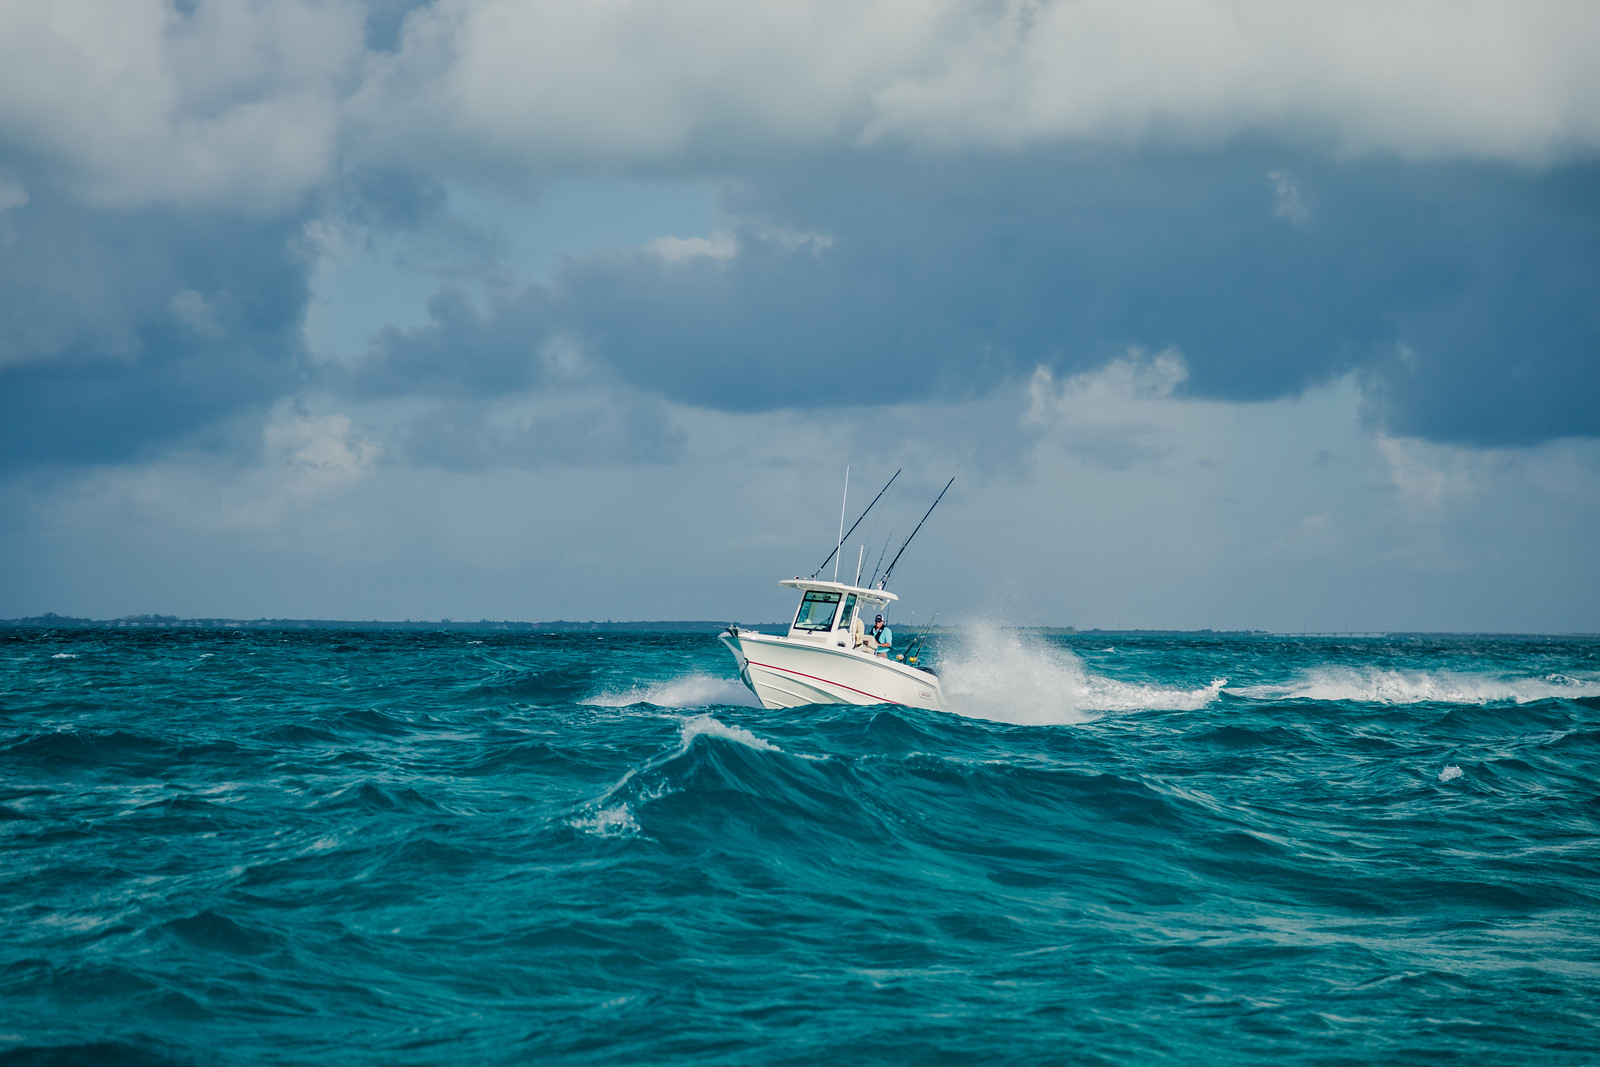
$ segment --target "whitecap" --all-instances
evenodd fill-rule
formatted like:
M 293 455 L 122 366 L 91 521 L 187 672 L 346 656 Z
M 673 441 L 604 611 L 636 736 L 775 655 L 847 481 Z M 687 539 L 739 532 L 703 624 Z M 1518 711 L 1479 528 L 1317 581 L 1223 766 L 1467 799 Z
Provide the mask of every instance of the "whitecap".
M 79 658 L 79 654 L 67 653 L 57 653 L 50 658 L 55 659 L 74 659 Z
M 1430 702 L 1462 704 L 1525 703 L 1554 698 L 1569 698 L 1600 695 L 1600 681 L 1584 681 L 1560 674 L 1517 678 L 1455 671 L 1403 670 L 1369 667 L 1323 667 L 1306 670 L 1289 683 L 1255 685 L 1228 689 L 1230 695 L 1267 700 L 1303 699 L 1329 702 L 1346 701 L 1395 705 Z
M 1463 776 L 1463 771 L 1459 766 L 1453 765 L 1446 765 L 1440 772 L 1437 779 L 1442 782 L 1447 782 Z

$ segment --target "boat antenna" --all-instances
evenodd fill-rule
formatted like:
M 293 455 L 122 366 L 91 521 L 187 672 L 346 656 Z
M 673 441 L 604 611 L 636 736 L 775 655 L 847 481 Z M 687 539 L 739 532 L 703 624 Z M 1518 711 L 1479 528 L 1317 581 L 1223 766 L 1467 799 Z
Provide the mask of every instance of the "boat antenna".
M 813 574 L 810 578 L 815 579 L 822 569 L 831 561 L 833 561 L 839 550 L 839 545 L 852 534 L 861 521 L 862 521 L 888 489 L 901 472 L 901 470 L 897 470 L 879 493 L 868 506 L 867 508 L 851 527 L 849 531 L 842 534 L 836 547 L 822 563 Z
M 955 477 L 952 477 L 914 529 L 890 564 L 877 586 L 880 590 L 885 587 L 899 559 L 912 540 L 953 483 Z
M 834 581 L 837 582 L 838 574 L 838 553 L 844 538 L 844 523 L 848 494 L 848 486 L 850 467 L 847 464 L 844 487 L 844 493 L 841 503 L 841 515 L 839 528 L 840 532 L 834 553 L 835 570 L 834 575 Z

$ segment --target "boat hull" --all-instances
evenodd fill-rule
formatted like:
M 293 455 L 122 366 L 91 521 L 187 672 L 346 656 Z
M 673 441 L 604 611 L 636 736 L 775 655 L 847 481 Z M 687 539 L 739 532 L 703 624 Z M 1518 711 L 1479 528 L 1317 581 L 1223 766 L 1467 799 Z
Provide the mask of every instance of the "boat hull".
M 929 672 L 874 655 L 808 640 L 739 631 L 722 634 L 721 640 L 736 657 L 742 679 L 765 708 L 774 709 L 816 704 L 891 704 L 945 710 L 938 678 Z

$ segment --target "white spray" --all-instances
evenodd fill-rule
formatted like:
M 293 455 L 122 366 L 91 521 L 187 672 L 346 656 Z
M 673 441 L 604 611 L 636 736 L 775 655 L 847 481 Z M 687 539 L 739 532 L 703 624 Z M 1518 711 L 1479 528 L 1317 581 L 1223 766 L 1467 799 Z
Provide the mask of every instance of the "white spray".
M 965 629 L 941 649 L 939 673 L 948 709 L 964 716 L 1021 724 L 1070 724 L 1090 721 L 1106 713 L 1145 710 L 1196 710 L 1215 700 L 1227 680 L 1215 679 L 1208 686 L 1191 689 L 1134 684 L 1087 673 L 1081 660 L 1069 650 L 1055 646 L 1041 638 L 990 624 L 980 624 Z

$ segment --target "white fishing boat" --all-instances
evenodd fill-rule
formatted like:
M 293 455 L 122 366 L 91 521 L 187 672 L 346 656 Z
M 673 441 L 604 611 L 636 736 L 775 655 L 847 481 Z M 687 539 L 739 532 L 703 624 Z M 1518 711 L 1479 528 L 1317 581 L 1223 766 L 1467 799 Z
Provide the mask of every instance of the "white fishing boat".
M 866 617 L 887 611 L 899 598 L 884 588 L 904 551 L 943 496 L 942 490 L 879 580 L 870 580 L 866 586 L 813 577 L 786 579 L 778 584 L 801 591 L 800 603 L 788 631 L 780 636 L 729 625 L 720 638 L 736 658 L 742 680 L 765 708 L 774 709 L 816 704 L 890 704 L 945 710 L 939 679 L 933 672 L 918 665 L 927 628 L 900 648 L 878 646 L 863 623 Z M 852 533 L 888 489 L 887 484 L 851 528 Z M 824 566 L 835 557 L 849 535 L 843 532 Z M 860 582 L 859 560 L 855 581 Z
M 730 625 L 720 638 L 735 656 L 742 680 L 766 708 L 793 707 L 816 703 L 867 705 L 885 703 L 944 710 L 939 678 L 931 672 L 913 665 L 918 655 L 913 644 L 904 652 L 881 654 L 863 641 L 862 615 L 880 612 L 898 599 L 893 593 L 831 581 L 794 578 L 780 582 L 803 593 L 793 622 L 786 635 L 770 635 Z M 895 655 L 906 656 L 913 664 L 896 659 Z

